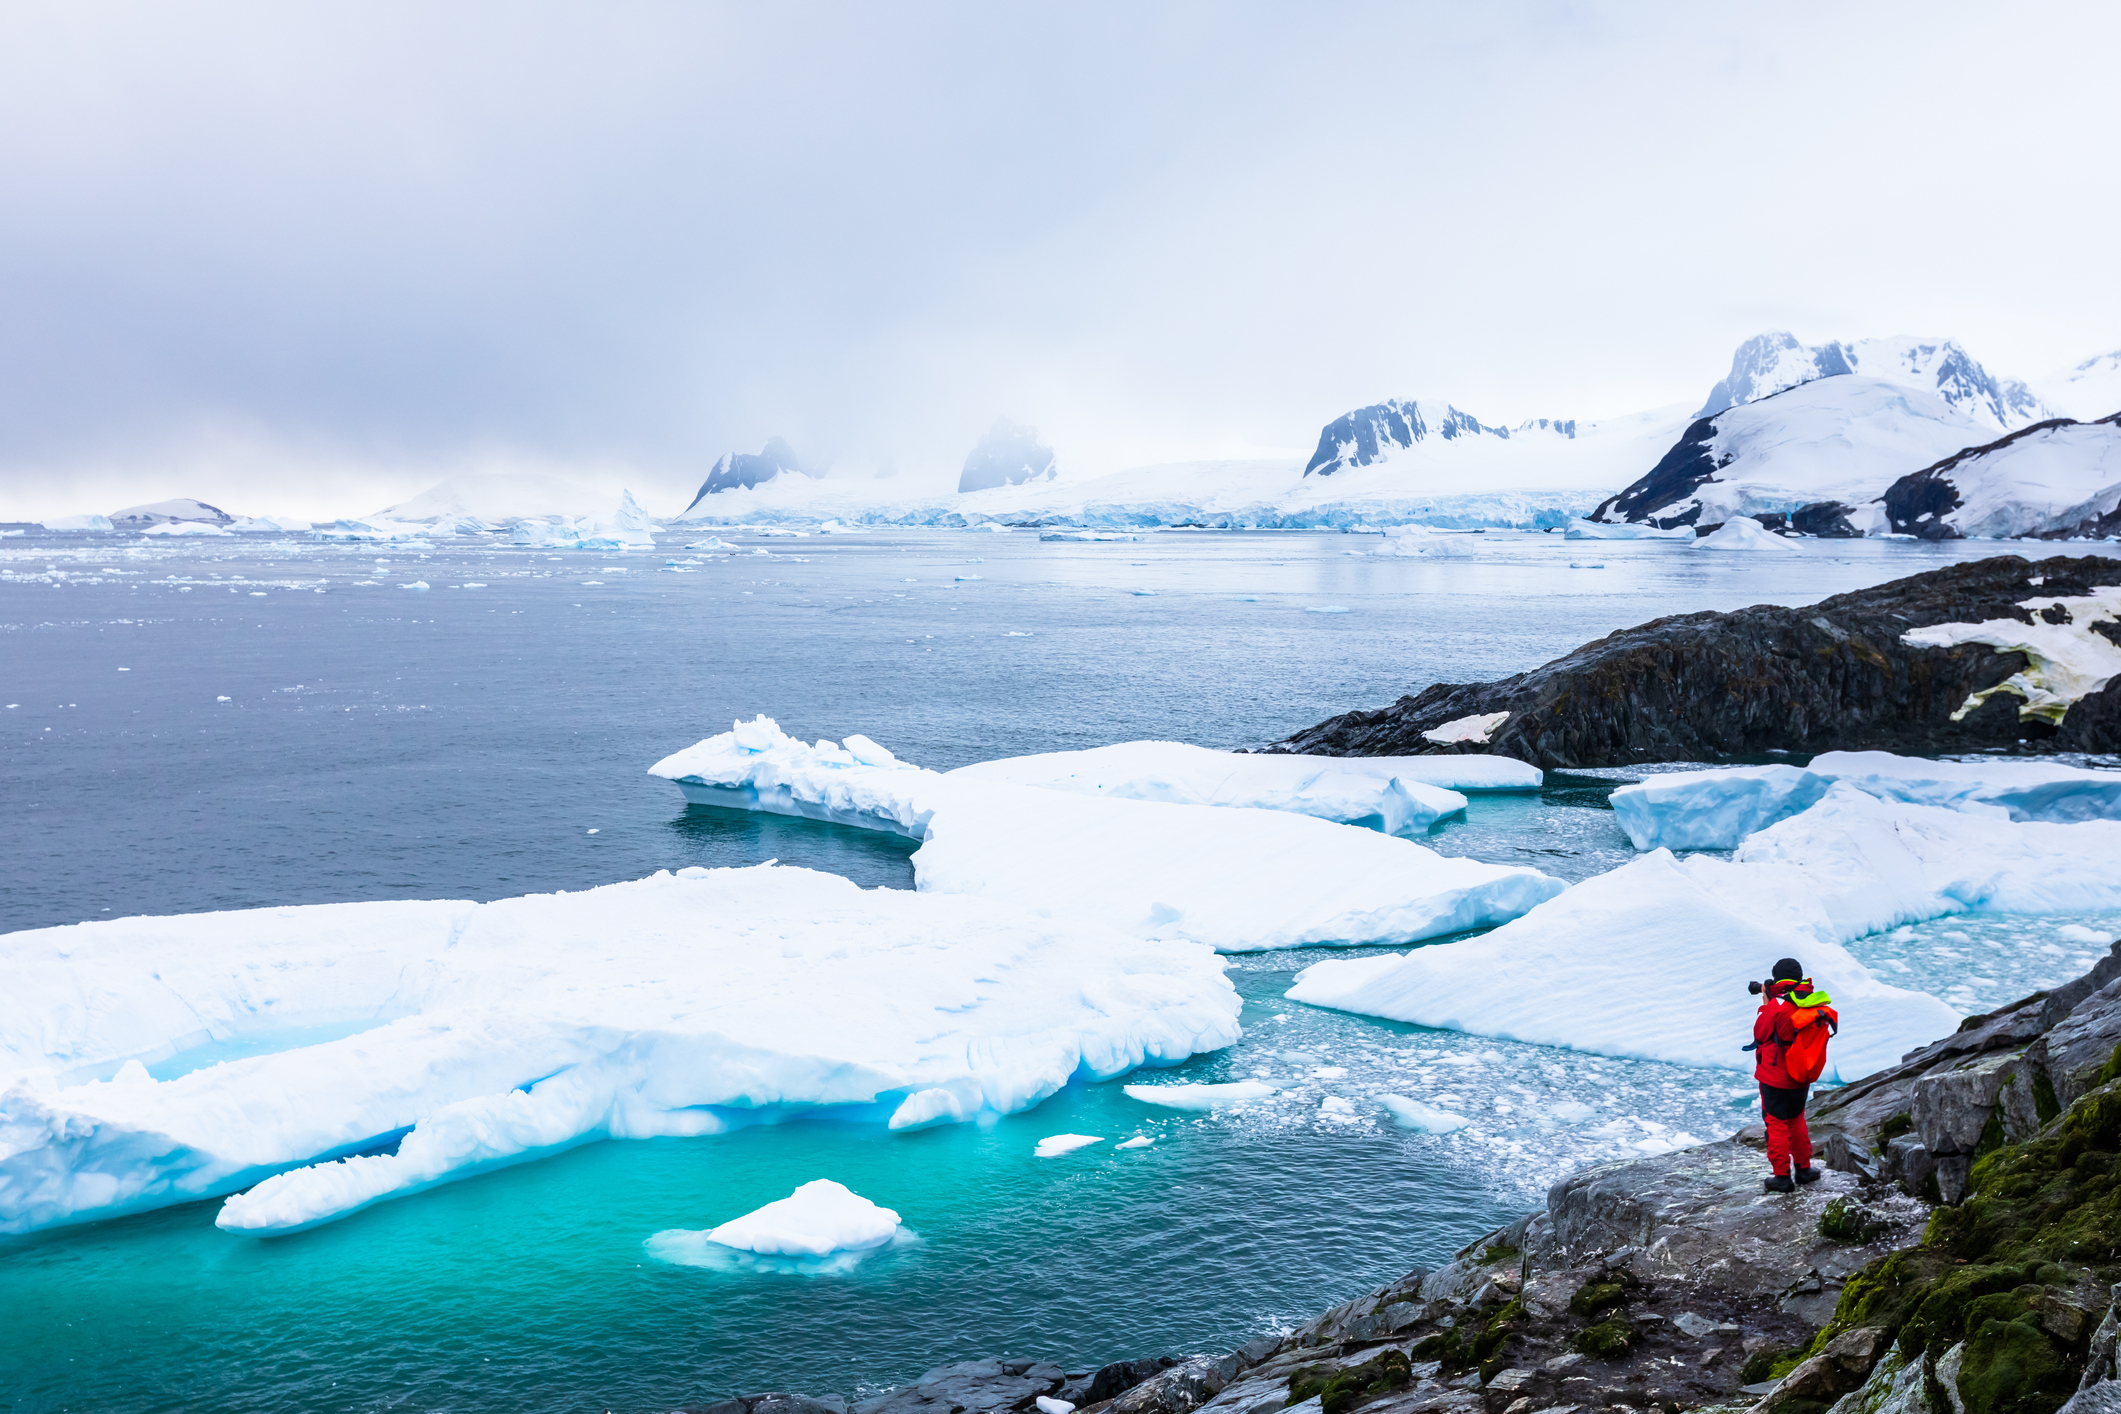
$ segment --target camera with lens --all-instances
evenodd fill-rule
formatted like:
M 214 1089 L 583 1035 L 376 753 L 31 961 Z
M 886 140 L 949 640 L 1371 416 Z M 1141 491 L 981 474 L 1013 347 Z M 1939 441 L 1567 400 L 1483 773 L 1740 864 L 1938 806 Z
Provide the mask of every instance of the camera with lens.
M 1755 981 L 1749 982 L 1748 987 L 1749 994 L 1756 996 L 1762 994 L 1765 989 L 1764 984 L 1760 981 Z

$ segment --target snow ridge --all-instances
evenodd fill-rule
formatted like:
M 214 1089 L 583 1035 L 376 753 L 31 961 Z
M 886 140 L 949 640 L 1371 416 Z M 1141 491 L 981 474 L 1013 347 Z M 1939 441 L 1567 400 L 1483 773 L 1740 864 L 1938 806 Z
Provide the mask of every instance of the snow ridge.
M 1708 417 L 1819 378 L 1859 374 L 1930 393 L 1961 414 L 1998 430 L 2007 430 L 2055 416 L 2055 412 L 2021 380 L 1996 378 L 1954 340 L 1901 336 L 1806 346 L 1785 330 L 1754 336 L 1735 350 L 1729 375 L 1715 385 L 1696 417 Z
M 1448 441 L 1463 437 L 1490 436 L 1507 440 L 1514 433 L 1546 432 L 1570 440 L 1578 434 L 1575 420 L 1531 419 L 1513 428 L 1487 425 L 1454 406 L 1395 399 L 1351 411 L 1323 427 L 1317 447 L 1302 474 L 1323 476 L 1388 459 L 1393 448 L 1408 449 L 1431 436 Z

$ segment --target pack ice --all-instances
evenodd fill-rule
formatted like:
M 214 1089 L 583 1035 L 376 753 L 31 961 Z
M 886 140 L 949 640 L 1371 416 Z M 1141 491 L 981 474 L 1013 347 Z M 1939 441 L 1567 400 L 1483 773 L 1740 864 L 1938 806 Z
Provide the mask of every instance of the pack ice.
M 1660 850 L 1577 885 L 1522 917 L 1478 938 L 1371 957 L 1322 961 L 1302 971 L 1287 995 L 1291 1000 L 1426 1026 L 1613 1055 L 1699 1066 L 1751 1070 L 1752 1056 L 1744 1052 L 1757 1002 L 1745 988 L 1783 956 L 1794 954 L 1833 997 L 1843 1024 L 1829 1051 L 1830 1078 L 1863 1076 L 1956 1027 L 1961 1017 L 1934 997 L 1881 984 L 1841 946 L 1812 935 L 1799 915 L 1744 866 L 1704 857 L 1681 860 Z
M 1232 1044 L 1239 1002 L 1213 953 L 978 899 L 863 889 L 832 874 L 767 867 L 679 872 L 590 890 L 497 901 L 339 904 L 94 923 L 0 935 L 11 1005 L 0 1015 L 0 1232 L 16 1233 L 229 1193 L 217 1221 L 225 1230 L 259 1234 L 292 1231 L 385 1199 L 597 1138 L 705 1133 L 819 1110 L 903 1128 L 1027 1109 L 1078 1074 L 1099 1079 Z M 272 1053 L 204 1064 L 246 1046 Z
M 2035 761 L 1939 762 L 1868 751 L 1823 753 L 1804 768 L 1786 766 L 1732 767 L 1658 775 L 1617 789 L 1609 797 L 1616 819 L 1637 849 L 1729 850 L 1756 832 L 1810 808 L 1838 781 L 1877 798 L 1979 813 L 1999 814 L 2013 820 L 2063 823 L 2100 819 L 2121 820 L 2121 771 L 2088 769 Z
M 1561 891 L 1563 883 L 1531 869 L 1447 857 L 1407 840 L 1281 810 L 1137 800 L 922 770 L 863 737 L 805 745 L 762 716 L 659 761 L 650 773 L 671 780 L 695 803 L 789 814 L 889 831 L 924 841 L 913 857 L 918 890 L 970 895 L 1017 903 L 1045 916 L 1080 916 L 1144 938 L 1185 938 L 1228 952 L 1300 946 L 1405 943 L 1504 921 Z M 1275 764 L 1232 768 L 1255 773 L 1252 798 L 1266 798 L 1278 772 L 1284 801 L 1294 799 L 1304 775 L 1285 758 L 1234 758 Z

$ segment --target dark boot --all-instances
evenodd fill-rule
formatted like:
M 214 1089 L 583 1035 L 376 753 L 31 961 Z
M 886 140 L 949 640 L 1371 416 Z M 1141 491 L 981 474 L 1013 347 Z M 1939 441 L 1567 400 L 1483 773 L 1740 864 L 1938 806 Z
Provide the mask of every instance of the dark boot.
M 1770 1177 L 1764 1181 L 1763 1187 L 1765 1192 L 1787 1194 L 1795 1191 L 1795 1184 L 1789 1176 L 1779 1174 Z
M 1804 1166 L 1796 1169 L 1794 1173 L 1794 1179 L 1797 1184 L 1809 1184 L 1818 1181 L 1821 1175 L 1818 1169 L 1810 1166 Z

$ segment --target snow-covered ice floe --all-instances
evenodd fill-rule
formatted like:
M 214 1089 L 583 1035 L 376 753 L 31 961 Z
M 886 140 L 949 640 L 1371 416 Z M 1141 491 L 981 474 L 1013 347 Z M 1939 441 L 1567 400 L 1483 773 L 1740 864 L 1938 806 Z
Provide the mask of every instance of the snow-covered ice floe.
M 1657 775 L 1613 791 L 1610 800 L 1616 819 L 1637 848 L 1733 850 L 1748 836 L 1812 807 L 1839 781 L 1877 798 L 2001 816 L 2014 820 L 2065 823 L 2099 819 L 2121 820 L 2121 771 L 2088 769 L 2037 761 L 1938 762 L 1877 751 L 1824 753 L 1803 768 L 1787 766 L 1733 767 Z
M 1292 1000 L 1420 1025 L 1640 1059 L 1749 1071 L 1753 1057 L 1740 1050 L 1758 1004 L 1745 987 L 1781 956 L 1794 955 L 1832 996 L 1842 1019 L 1841 1033 L 1829 1048 L 1829 1080 L 1866 1074 L 1955 1028 L 1961 1016 L 1935 997 L 1882 984 L 1838 944 L 1818 938 L 1776 889 L 1798 871 L 1760 871 L 1702 856 L 1679 861 L 1662 849 L 1582 884 L 1484 936 L 1393 954 L 1323 961 L 1304 970 L 1287 994 Z
M 1209 1111 L 1265 1097 L 1277 1093 L 1276 1087 L 1257 1081 L 1240 1081 L 1220 1084 L 1195 1083 L 1187 1084 L 1132 1084 L 1123 1087 L 1124 1093 L 1141 1102 L 1167 1108 L 1192 1111 Z
M 1057 1157 L 1103 1142 L 1102 1137 L 1068 1133 L 1044 1137 L 1034 1147 L 1034 1156 L 1040 1158 Z
M 1706 551 L 1729 551 L 1780 554 L 1802 554 L 1797 545 L 1765 529 L 1758 520 L 1741 515 L 1733 517 L 1711 533 L 1696 540 L 1693 548 Z
M 1141 801 L 931 772 L 912 766 L 864 737 L 805 745 L 763 716 L 657 762 L 650 773 L 673 781 L 693 803 L 782 813 L 894 832 L 924 842 L 912 858 L 918 890 L 970 894 L 1020 904 L 1044 915 L 1084 917 L 1144 938 L 1185 938 L 1228 952 L 1300 946 L 1405 943 L 1502 922 L 1561 891 L 1563 883 L 1533 869 L 1446 857 L 1410 841 L 1280 810 Z
M 830 1179 L 817 1179 L 799 1186 L 792 1194 L 706 1231 L 675 1229 L 654 1233 L 642 1246 L 655 1259 L 679 1265 L 740 1269 L 761 1267 L 811 1274 L 847 1270 L 877 1249 L 914 1241 L 896 1211 L 880 1206 Z
M 1468 1117 L 1438 1108 L 1418 1100 L 1395 1094 L 1385 1094 L 1379 1099 L 1397 1126 L 1419 1133 L 1440 1134 L 1452 1133 L 1464 1128 L 1470 1123 Z
M 1142 741 L 1084 750 L 1008 758 L 975 764 L 947 773 L 947 778 L 1035 786 L 1086 795 L 1170 803 L 1281 810 L 1398 834 L 1417 834 L 1467 806 L 1462 790 L 1537 790 L 1543 778 L 1538 768 L 1506 758 L 1465 756 L 1348 758 L 1230 753 L 1174 742 Z
M 450 901 L 319 905 L 93 923 L 0 935 L 9 1006 L 0 1010 L 0 1232 L 16 1233 L 230 1193 L 217 1222 L 230 1232 L 294 1231 L 385 1199 L 594 1139 L 697 1134 L 819 1111 L 901 1128 L 1026 1110 L 1078 1075 L 1104 1079 L 1234 1043 L 1239 1002 L 1216 957 L 1193 943 L 1159 942 L 980 899 L 867 890 L 828 873 L 767 867 L 688 870 L 595 889 L 478 904 Z
M 1647 540 L 1660 539 L 1690 541 L 1696 538 L 1693 526 L 1678 526 L 1668 529 L 1660 529 L 1646 522 L 1599 523 L 1578 518 L 1568 522 L 1564 532 L 1565 539 L 1628 540 Z

